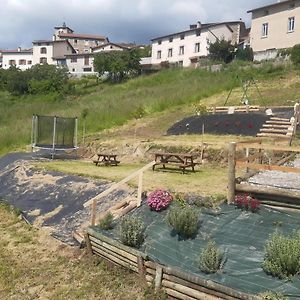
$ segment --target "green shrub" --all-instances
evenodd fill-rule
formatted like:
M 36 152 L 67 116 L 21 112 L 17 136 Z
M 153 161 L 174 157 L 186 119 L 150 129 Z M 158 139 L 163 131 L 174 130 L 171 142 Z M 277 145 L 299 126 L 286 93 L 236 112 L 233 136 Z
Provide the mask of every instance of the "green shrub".
M 298 68 L 300 65 L 300 44 L 298 44 L 294 46 L 293 47 L 291 51 L 291 57 L 290 57 L 293 64 L 297 66 Z
M 189 206 L 184 206 L 186 207 L 175 207 L 170 210 L 167 215 L 167 221 L 169 225 L 173 227 L 173 228 L 178 234 L 184 238 L 189 238 L 193 236 L 197 233 L 198 225 L 198 214 L 197 210 L 194 209 Z
M 266 292 L 259 295 L 261 296 L 263 300 L 288 300 L 289 298 L 278 292 L 273 292 L 270 291 Z
M 145 228 L 144 224 L 139 218 L 135 217 L 130 217 L 126 216 L 121 220 L 119 228 L 119 239 L 120 237 L 122 243 L 128 246 L 139 248 L 142 244 L 143 243 L 145 238 L 145 233 L 144 235 Z
M 221 267 L 223 256 L 217 247 L 215 242 L 213 241 L 209 241 L 207 245 L 202 251 L 200 255 L 199 266 L 202 272 L 207 273 L 216 273 Z
M 104 218 L 100 220 L 98 225 L 101 229 L 105 230 L 109 230 L 113 228 L 113 215 L 109 212 L 110 213 L 106 214 Z
M 265 272 L 281 279 L 289 277 L 298 274 L 300 271 L 300 230 L 288 236 L 285 236 L 277 232 L 274 233 L 267 242 L 266 248 L 266 252 L 263 264 L 263 268 Z

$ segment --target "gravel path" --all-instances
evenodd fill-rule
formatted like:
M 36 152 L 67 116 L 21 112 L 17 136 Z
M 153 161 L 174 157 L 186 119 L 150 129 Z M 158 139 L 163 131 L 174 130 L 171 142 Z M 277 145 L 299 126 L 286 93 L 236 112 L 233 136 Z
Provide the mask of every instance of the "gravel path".
M 298 173 L 290 173 L 278 171 L 264 171 L 255 175 L 249 179 L 249 183 L 255 185 L 259 185 L 267 187 L 273 187 L 277 188 L 288 189 L 292 191 L 300 191 L 300 174 Z M 299 168 L 300 168 L 300 155 L 297 155 L 296 159 L 289 165 Z

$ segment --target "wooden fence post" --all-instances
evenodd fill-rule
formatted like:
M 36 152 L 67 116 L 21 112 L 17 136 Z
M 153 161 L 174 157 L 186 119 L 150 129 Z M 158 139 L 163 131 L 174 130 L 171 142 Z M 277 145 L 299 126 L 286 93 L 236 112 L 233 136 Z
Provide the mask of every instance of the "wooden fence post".
M 228 203 L 230 203 L 234 202 L 235 198 L 235 173 L 236 157 L 235 159 L 236 153 L 236 144 L 235 142 L 231 142 L 230 144 L 229 142 L 228 153 L 228 178 L 227 197 Z
M 157 292 L 161 287 L 162 282 L 163 270 L 161 266 L 157 265 L 156 268 L 155 283 L 155 292 Z
M 142 202 L 142 196 L 143 180 L 143 172 L 141 171 L 138 176 L 138 185 L 137 200 L 137 207 L 140 207 Z
M 97 203 L 96 199 L 93 199 L 91 210 L 91 218 L 90 222 L 91 226 L 95 226 L 96 216 L 96 209 Z
M 85 241 L 87 250 L 87 252 L 90 256 L 91 255 L 93 254 L 91 242 L 89 237 L 88 233 L 85 233 L 84 236 Z

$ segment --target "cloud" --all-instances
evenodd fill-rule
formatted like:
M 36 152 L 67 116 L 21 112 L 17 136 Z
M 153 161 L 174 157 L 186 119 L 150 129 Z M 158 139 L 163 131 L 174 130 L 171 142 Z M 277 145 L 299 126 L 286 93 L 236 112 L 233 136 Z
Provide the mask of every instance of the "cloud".
M 252 0 L 251 2 L 244 0 L 211 1 L 199 0 L 102 0 L 70 0 L 66 1 L 56 0 L 1 0 L 0 13 L 0 49 L 15 48 L 20 45 L 30 47 L 33 40 L 40 39 L 51 39 L 54 26 L 60 25 L 65 21 L 75 32 L 107 35 L 111 41 L 134 41 L 138 43 L 149 43 L 150 38 L 186 29 L 189 25 L 198 21 L 205 22 L 212 22 L 228 20 L 237 20 L 241 18 L 249 22 L 250 16 L 245 12 L 249 9 L 275 2 L 271 0 Z

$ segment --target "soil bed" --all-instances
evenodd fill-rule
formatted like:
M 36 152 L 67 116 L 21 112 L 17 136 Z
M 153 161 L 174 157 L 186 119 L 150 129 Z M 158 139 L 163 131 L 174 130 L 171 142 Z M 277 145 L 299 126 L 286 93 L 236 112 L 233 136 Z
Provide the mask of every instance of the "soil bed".
M 146 204 L 136 210 L 131 214 L 141 218 L 146 225 L 146 240 L 140 250 L 146 253 L 153 260 L 165 265 L 176 267 L 193 274 L 250 294 L 257 294 L 268 290 L 280 292 L 290 296 L 290 299 L 299 299 L 300 291 L 300 276 L 295 276 L 292 281 L 280 280 L 265 274 L 261 267 L 265 253 L 264 248 L 269 235 L 278 230 L 284 233 L 290 233 L 294 230 L 300 229 L 299 213 L 287 213 L 262 207 L 258 213 L 245 212 L 237 209 L 232 205 L 221 205 L 221 209 L 217 212 L 206 209 L 199 210 L 200 218 L 198 234 L 194 239 L 183 240 L 179 238 L 166 223 L 165 219 L 167 211 L 158 213 L 150 210 Z M 213 239 L 224 254 L 226 261 L 223 269 L 219 273 L 207 275 L 201 272 L 198 267 L 199 257 L 200 252 L 206 245 L 209 239 Z M 100 231 L 118 241 L 117 226 L 111 231 Z M 279 228 L 275 224 L 282 224 Z
M 224 135 L 230 134 L 233 135 L 256 136 L 256 135 L 262 127 L 265 122 L 271 118 L 262 112 L 252 112 L 248 114 L 246 113 L 241 113 L 227 114 L 221 113 L 198 116 L 191 116 L 180 121 L 176 123 L 171 127 L 167 131 L 167 135 L 197 134 L 202 134 L 202 125 L 204 125 L 204 132 L 206 133 Z M 272 109 L 274 116 L 282 118 L 289 118 L 293 115 L 293 111 L 290 109 Z

